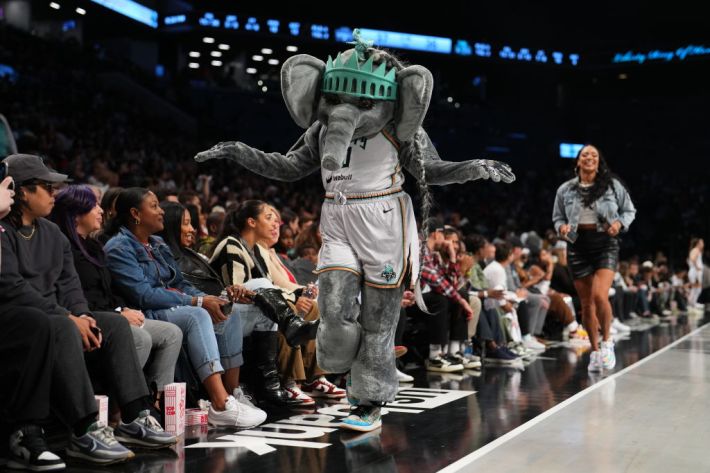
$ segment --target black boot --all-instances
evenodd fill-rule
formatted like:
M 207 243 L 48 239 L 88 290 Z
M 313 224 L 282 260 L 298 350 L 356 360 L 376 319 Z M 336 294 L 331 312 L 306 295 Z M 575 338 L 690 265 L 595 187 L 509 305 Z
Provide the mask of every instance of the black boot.
M 258 290 L 254 298 L 254 302 L 264 313 L 269 318 L 273 321 L 278 324 L 279 331 L 283 334 L 289 346 L 294 347 L 302 345 L 311 340 L 315 339 L 320 320 L 309 322 L 305 321 L 300 317 L 294 313 L 278 289 L 269 288 L 269 289 Z
M 277 332 L 258 332 L 256 331 L 251 334 L 256 369 L 262 378 L 262 382 L 260 392 L 262 399 L 271 403 L 282 406 L 293 406 L 301 404 L 301 400 L 289 399 L 287 392 L 281 386 L 279 375 L 276 362 L 278 353 L 278 345 Z

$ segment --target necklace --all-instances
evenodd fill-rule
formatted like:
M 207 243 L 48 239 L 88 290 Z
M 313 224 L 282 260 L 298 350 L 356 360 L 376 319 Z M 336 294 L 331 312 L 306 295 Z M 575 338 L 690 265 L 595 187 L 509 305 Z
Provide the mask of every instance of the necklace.
M 32 225 L 32 229 L 29 235 L 25 235 L 18 229 L 17 233 L 24 239 L 26 240 L 30 240 L 32 239 L 34 235 L 36 230 L 36 227 L 33 223 Z

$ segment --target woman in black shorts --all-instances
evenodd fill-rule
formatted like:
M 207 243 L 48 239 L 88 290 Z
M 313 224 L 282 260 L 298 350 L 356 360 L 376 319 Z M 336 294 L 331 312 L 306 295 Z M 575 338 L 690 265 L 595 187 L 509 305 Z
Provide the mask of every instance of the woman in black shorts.
M 594 372 L 613 369 L 616 362 L 613 341 L 610 337 L 612 311 L 609 299 L 609 292 L 619 259 L 619 233 L 627 230 L 634 219 L 636 211 L 626 188 L 611 172 L 597 147 L 585 144 L 580 150 L 576 158 L 575 177 L 562 184 L 557 191 L 553 212 L 553 222 L 558 233 L 570 243 L 568 250 L 568 261 L 582 305 L 582 321 L 589 334 L 592 350 L 588 370 Z M 602 342 L 598 342 L 601 328 Z

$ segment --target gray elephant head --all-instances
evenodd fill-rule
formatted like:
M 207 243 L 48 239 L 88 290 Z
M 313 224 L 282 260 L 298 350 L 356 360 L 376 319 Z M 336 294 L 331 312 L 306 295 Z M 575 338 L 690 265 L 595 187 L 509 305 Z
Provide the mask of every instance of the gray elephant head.
M 431 73 L 424 67 L 416 65 L 405 67 L 392 55 L 384 51 L 369 47 L 358 41 L 355 48 L 338 54 L 333 61 L 330 56 L 327 63 L 309 55 L 296 55 L 286 60 L 281 70 L 282 93 L 291 116 L 300 127 L 307 128 L 317 120 L 326 127 L 324 143 L 321 152 L 321 163 L 323 168 L 333 171 L 340 169 L 344 164 L 348 147 L 352 140 L 377 134 L 393 121 L 396 137 L 402 143 L 410 141 L 423 122 L 432 94 L 433 81 Z

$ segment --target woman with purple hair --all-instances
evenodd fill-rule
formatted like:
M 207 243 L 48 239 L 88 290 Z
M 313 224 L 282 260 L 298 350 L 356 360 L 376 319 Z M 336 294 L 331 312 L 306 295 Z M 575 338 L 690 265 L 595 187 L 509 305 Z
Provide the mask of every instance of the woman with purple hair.
M 182 340 L 182 332 L 179 327 L 169 322 L 147 319 L 141 311 L 128 308 L 121 297 L 112 291 L 111 275 L 105 264 L 105 255 L 102 244 L 93 236 L 102 228 L 103 212 L 95 193 L 88 185 L 73 185 L 63 189 L 56 194 L 54 208 L 50 217 L 67 237 L 71 243 L 74 259 L 74 263 L 91 310 L 114 311 L 127 319 L 131 328 L 140 362 L 150 386 L 156 396 L 160 396 L 166 384 L 173 382 L 175 365 L 180 352 Z M 149 357 L 152 361 L 146 366 Z

